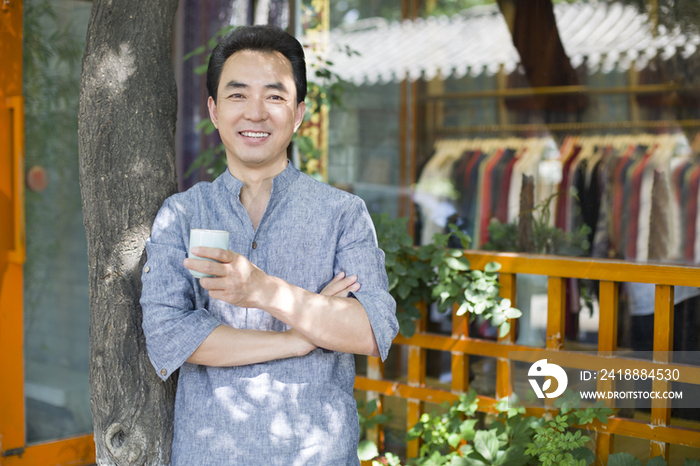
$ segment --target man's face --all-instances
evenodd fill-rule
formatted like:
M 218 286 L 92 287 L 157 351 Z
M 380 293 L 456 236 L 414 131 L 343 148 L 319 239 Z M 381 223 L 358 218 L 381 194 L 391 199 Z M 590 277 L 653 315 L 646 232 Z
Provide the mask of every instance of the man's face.
M 296 91 L 291 64 L 287 58 L 276 52 L 269 53 L 244 50 L 231 55 L 224 64 L 218 88 L 218 95 L 216 103 L 210 96 L 208 104 L 211 119 L 218 130 L 226 150 L 229 166 L 234 165 L 253 168 L 265 166 L 286 158 L 286 149 L 290 142 L 292 136 L 302 122 L 305 110 L 305 103 L 296 104 Z

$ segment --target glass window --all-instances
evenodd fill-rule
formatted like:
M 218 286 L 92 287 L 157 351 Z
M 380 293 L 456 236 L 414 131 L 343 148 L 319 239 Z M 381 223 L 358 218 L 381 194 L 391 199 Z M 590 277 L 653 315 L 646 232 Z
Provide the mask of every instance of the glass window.
M 26 435 L 29 443 L 62 438 L 92 431 L 89 395 L 89 306 L 87 248 L 83 224 L 78 173 L 78 153 L 77 122 L 81 58 L 92 3 L 67 0 L 46 1 L 29 0 L 24 2 L 24 91 L 26 106 L 26 165 L 28 170 L 28 187 L 26 195 L 27 255 L 24 278 Z
M 328 180 L 363 197 L 371 211 L 411 217 L 417 243 L 426 243 L 451 222 L 470 235 L 473 249 L 696 265 L 700 262 L 700 92 L 695 71 L 699 62 L 700 26 L 690 13 L 688 2 L 632 2 L 554 1 L 552 9 L 518 8 L 516 1 L 421 2 L 419 11 L 401 11 L 402 6 L 367 1 L 331 0 L 328 59 L 346 87 L 343 105 L 330 108 Z M 620 287 L 619 347 L 646 350 L 653 340 L 654 285 L 626 284 Z M 596 349 L 598 325 L 597 283 L 567 280 L 566 335 L 570 349 Z M 523 312 L 518 343 L 543 347 L 546 322 L 538 310 L 546 309 L 546 277 L 518 276 L 518 306 Z M 675 287 L 676 313 L 689 329 L 674 332 L 674 349 L 699 350 L 700 328 L 688 309 L 697 311 L 698 287 Z M 475 329 L 474 337 L 493 338 L 495 333 L 486 325 Z

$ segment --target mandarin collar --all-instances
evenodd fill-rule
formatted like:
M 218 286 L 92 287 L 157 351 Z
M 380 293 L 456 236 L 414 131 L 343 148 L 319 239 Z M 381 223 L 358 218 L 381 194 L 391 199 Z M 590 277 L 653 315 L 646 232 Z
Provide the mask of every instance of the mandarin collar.
M 284 190 L 288 187 L 297 179 L 301 172 L 293 166 L 293 164 L 288 160 L 287 166 L 283 171 L 273 178 L 272 182 L 271 195 L 273 195 Z M 238 197 L 243 186 L 243 182 L 234 177 L 228 169 L 220 176 L 225 185 L 232 193 Z

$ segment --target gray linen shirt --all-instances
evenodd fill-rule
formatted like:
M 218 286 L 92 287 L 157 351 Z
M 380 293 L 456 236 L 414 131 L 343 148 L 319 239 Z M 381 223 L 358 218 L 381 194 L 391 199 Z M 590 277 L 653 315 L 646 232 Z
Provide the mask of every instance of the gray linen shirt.
M 227 230 L 230 234 L 229 248 L 250 260 L 263 271 L 316 294 L 340 271 L 357 275 L 362 288 L 353 294 L 366 310 L 383 360 L 398 329 L 395 313 L 395 302 L 388 292 L 383 253 L 378 247 L 373 225 L 362 199 L 313 180 L 290 165 L 274 179 L 269 203 L 256 231 L 238 197 L 243 184 L 227 171 L 212 183 L 201 183 L 166 200 L 157 216 L 146 245 L 148 258 L 142 277 L 143 327 L 152 364 L 164 381 L 180 367 L 176 399 L 172 465 L 357 465 L 358 419 L 353 393 L 354 363 L 353 355 L 318 348 L 305 356 L 230 368 L 217 368 L 185 362 L 216 326 L 224 324 L 241 329 L 284 331 L 290 327 L 260 309 L 239 307 L 211 298 L 184 266 L 191 228 Z

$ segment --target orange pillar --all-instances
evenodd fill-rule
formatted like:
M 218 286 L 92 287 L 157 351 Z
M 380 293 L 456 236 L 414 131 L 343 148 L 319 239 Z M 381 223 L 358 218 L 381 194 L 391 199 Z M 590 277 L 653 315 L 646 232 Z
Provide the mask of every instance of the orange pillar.
M 25 445 L 24 421 L 23 362 L 23 265 L 25 256 L 24 247 L 24 143 L 22 83 L 22 22 L 23 10 L 21 0 L 0 1 L 0 53 L 3 63 L 0 67 L 0 372 L 2 380 L 0 384 L 0 451 L 4 456 L 20 451 Z
M 513 390 L 511 375 L 511 364 L 509 358 L 498 358 L 497 365 L 497 382 L 496 397 L 499 399 L 510 396 Z M 516 306 L 516 282 L 517 278 L 516 274 L 501 273 L 499 280 L 501 287 L 501 297 L 511 301 L 512 306 Z M 499 336 L 498 341 L 500 344 L 511 345 L 515 343 L 516 323 L 516 319 L 510 319 L 510 332 L 503 337 Z
M 674 309 L 674 287 L 666 285 L 656 285 L 655 300 L 654 339 L 654 362 L 672 363 L 671 353 L 673 349 Z M 651 410 L 651 426 L 666 426 L 670 424 L 671 418 L 671 400 L 653 399 Z M 650 458 L 661 456 L 669 462 L 670 450 L 670 444 L 666 442 L 651 441 L 650 448 Z M 671 382 L 655 379 L 652 383 L 652 390 L 656 392 L 664 392 L 670 390 Z
M 416 387 L 423 387 L 425 383 L 426 367 L 426 350 L 421 347 L 412 345 L 408 347 L 408 385 Z M 414 425 L 418 423 L 424 411 L 424 404 L 422 400 L 408 398 L 407 403 L 407 430 L 410 430 Z M 407 458 L 413 458 L 419 456 L 420 442 L 420 438 L 407 443 Z M 420 306 L 424 317 L 416 323 L 416 333 L 423 333 L 426 327 L 427 311 L 425 303 Z
M 599 323 L 598 346 L 599 355 L 608 355 L 617 350 L 618 308 L 618 299 L 619 283 L 608 281 L 601 281 L 599 287 L 599 300 L 600 318 Z M 596 466 L 602 466 L 606 465 L 610 454 L 614 452 L 614 439 L 613 435 L 605 432 L 596 432 Z M 601 391 L 613 391 L 615 388 L 615 380 L 599 380 L 597 383 L 597 389 Z M 614 400 L 606 400 L 606 406 L 614 408 Z

